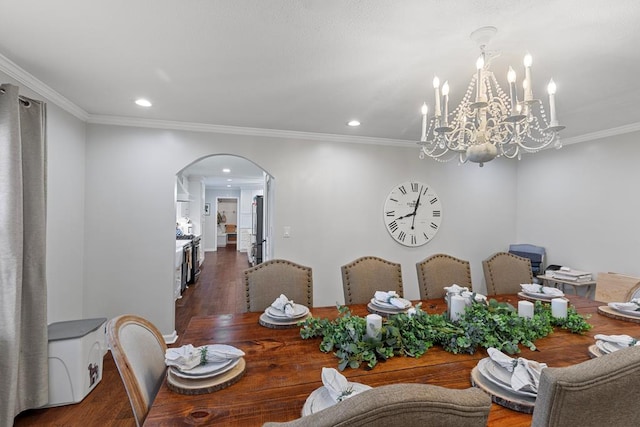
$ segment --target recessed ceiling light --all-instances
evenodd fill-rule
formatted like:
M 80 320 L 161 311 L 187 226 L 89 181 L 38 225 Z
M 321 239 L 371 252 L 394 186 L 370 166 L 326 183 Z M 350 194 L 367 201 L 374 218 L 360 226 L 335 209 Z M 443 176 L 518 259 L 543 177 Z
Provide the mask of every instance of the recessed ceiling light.
M 139 98 L 141 99 L 137 99 L 135 102 L 138 106 L 147 107 L 151 107 L 152 105 L 153 104 L 149 101 L 145 99 Z
M 228 177 L 227 182 L 232 182 L 232 180 L 233 179 L 229 178 Z
M 232 185 L 228 184 L 227 187 L 230 188 L 231 186 Z
M 224 173 L 229 173 L 232 171 L 228 168 L 223 168 L 222 171 Z
M 352 120 L 348 122 L 347 121 L 347 125 L 351 127 L 355 127 L 360 126 L 361 123 L 357 120 Z

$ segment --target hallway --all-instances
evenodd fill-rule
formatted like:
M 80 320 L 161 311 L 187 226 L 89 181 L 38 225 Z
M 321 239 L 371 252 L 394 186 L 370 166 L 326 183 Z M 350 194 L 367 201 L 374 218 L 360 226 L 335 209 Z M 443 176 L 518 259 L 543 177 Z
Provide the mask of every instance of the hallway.
M 182 298 L 176 301 L 176 329 L 179 339 L 192 316 L 231 313 L 245 311 L 245 298 L 242 272 L 249 267 L 246 254 L 236 251 L 235 246 L 221 247 L 215 252 L 206 252 L 205 260 L 198 282 L 185 290 Z M 93 391 L 81 402 L 77 404 L 45 409 L 38 409 L 26 411 L 16 417 L 14 427 L 33 426 L 77 426 L 90 427 L 94 426 L 131 427 L 136 425 L 126 392 L 110 352 L 104 357 L 103 378 Z

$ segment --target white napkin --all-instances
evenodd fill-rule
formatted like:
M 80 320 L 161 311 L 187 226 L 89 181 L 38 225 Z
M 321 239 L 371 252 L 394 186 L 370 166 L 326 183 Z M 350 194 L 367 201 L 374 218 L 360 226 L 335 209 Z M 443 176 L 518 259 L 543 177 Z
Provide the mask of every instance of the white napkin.
M 328 391 L 331 397 L 336 403 L 356 395 L 360 392 L 355 391 L 346 378 L 335 369 L 333 368 L 328 368 L 322 367 L 322 380 L 323 384 Z
M 289 317 L 292 317 L 295 313 L 294 305 L 294 301 L 289 299 L 282 293 L 270 306 L 284 313 Z
M 561 297 L 565 295 L 562 290 L 552 287 L 547 287 L 537 284 L 521 284 L 521 289 L 525 292 L 531 293 L 546 294 L 550 296 L 554 296 Z
M 640 311 L 640 298 L 636 298 L 628 302 L 611 302 L 607 305 L 615 309 L 626 311 Z
M 594 339 L 608 342 L 616 345 L 621 348 L 633 346 L 640 346 L 640 342 L 634 338 L 628 335 L 611 335 L 595 334 Z
M 454 284 L 448 287 L 444 287 L 444 290 L 449 294 L 453 294 L 462 296 L 470 299 L 474 296 L 474 292 L 469 290 L 467 287 L 462 287 L 456 284 Z M 481 301 L 486 300 L 486 296 L 481 294 L 475 293 L 475 301 Z
M 375 291 L 374 298 L 378 301 L 384 302 L 390 304 L 400 309 L 404 309 L 410 306 L 411 302 L 407 300 L 402 298 L 394 291 L 390 291 L 386 292 L 382 291 Z
M 207 362 L 222 362 L 239 358 L 245 355 L 243 351 L 228 345 L 216 344 L 198 347 L 197 348 L 190 344 L 175 348 L 168 348 L 165 353 L 165 364 L 168 366 L 173 366 L 183 371 L 192 369 L 202 364 L 203 358 Z
M 511 373 L 511 387 L 517 391 L 525 391 L 537 393 L 541 373 L 542 369 L 547 367 L 545 363 L 540 363 L 523 358 L 514 359 L 506 355 L 500 351 L 494 348 L 488 348 L 487 351 L 491 359 L 500 366 Z

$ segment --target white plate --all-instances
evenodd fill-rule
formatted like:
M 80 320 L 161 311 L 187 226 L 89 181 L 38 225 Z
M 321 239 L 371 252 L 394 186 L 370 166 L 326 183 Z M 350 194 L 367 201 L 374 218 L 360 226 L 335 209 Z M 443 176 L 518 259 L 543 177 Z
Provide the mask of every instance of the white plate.
M 616 311 L 624 314 L 630 316 L 636 317 L 640 317 L 640 311 L 630 310 L 619 308 L 615 305 L 611 305 L 611 302 L 609 305 L 612 309 Z
M 327 388 L 323 386 L 311 392 L 304 405 L 302 411 L 302 416 L 310 415 L 334 405 L 337 403 L 331 397 Z M 349 382 L 348 384 L 353 388 L 354 392 L 359 393 L 371 389 L 370 386 L 358 383 Z
M 201 365 L 188 371 L 181 371 L 175 367 L 171 367 L 172 374 L 178 377 L 188 379 L 197 379 L 208 378 L 220 375 L 234 368 L 239 362 L 241 358 L 233 359 L 222 362 L 212 363 L 208 363 L 204 365 Z
M 408 300 L 403 298 L 396 298 L 396 299 L 404 304 L 404 308 L 400 308 L 392 304 L 377 300 L 378 299 L 372 298 L 371 301 L 372 304 L 381 308 L 390 309 L 400 310 L 404 310 L 410 307 L 411 307 L 411 301 Z
M 563 293 L 555 295 L 554 295 L 547 293 L 540 293 L 524 291 L 523 289 L 523 294 L 542 299 L 549 300 L 553 299 L 554 298 L 560 298 L 564 297 L 565 294 Z
M 510 382 L 511 374 L 507 371 L 496 364 L 489 358 L 484 358 L 478 364 L 478 369 L 481 375 L 494 384 L 516 395 L 536 398 L 537 394 L 532 392 L 516 390 L 513 389 Z
M 309 313 L 309 309 L 305 306 L 300 304 L 294 304 L 294 314 L 291 316 L 286 315 L 285 313 L 270 306 L 264 312 L 270 317 L 277 319 L 295 319 L 300 318 L 305 316 Z

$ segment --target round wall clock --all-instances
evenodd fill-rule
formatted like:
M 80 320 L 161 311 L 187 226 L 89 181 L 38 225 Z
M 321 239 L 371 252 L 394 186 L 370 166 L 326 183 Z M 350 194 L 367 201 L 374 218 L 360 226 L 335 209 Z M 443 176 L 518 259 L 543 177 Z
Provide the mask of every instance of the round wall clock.
M 442 209 L 441 202 L 437 194 L 429 185 L 414 181 L 408 181 L 395 186 L 386 199 L 384 205 L 384 219 L 386 227 L 392 238 L 402 245 L 413 247 L 421 246 L 429 242 L 435 235 L 439 229 L 442 217 Z

